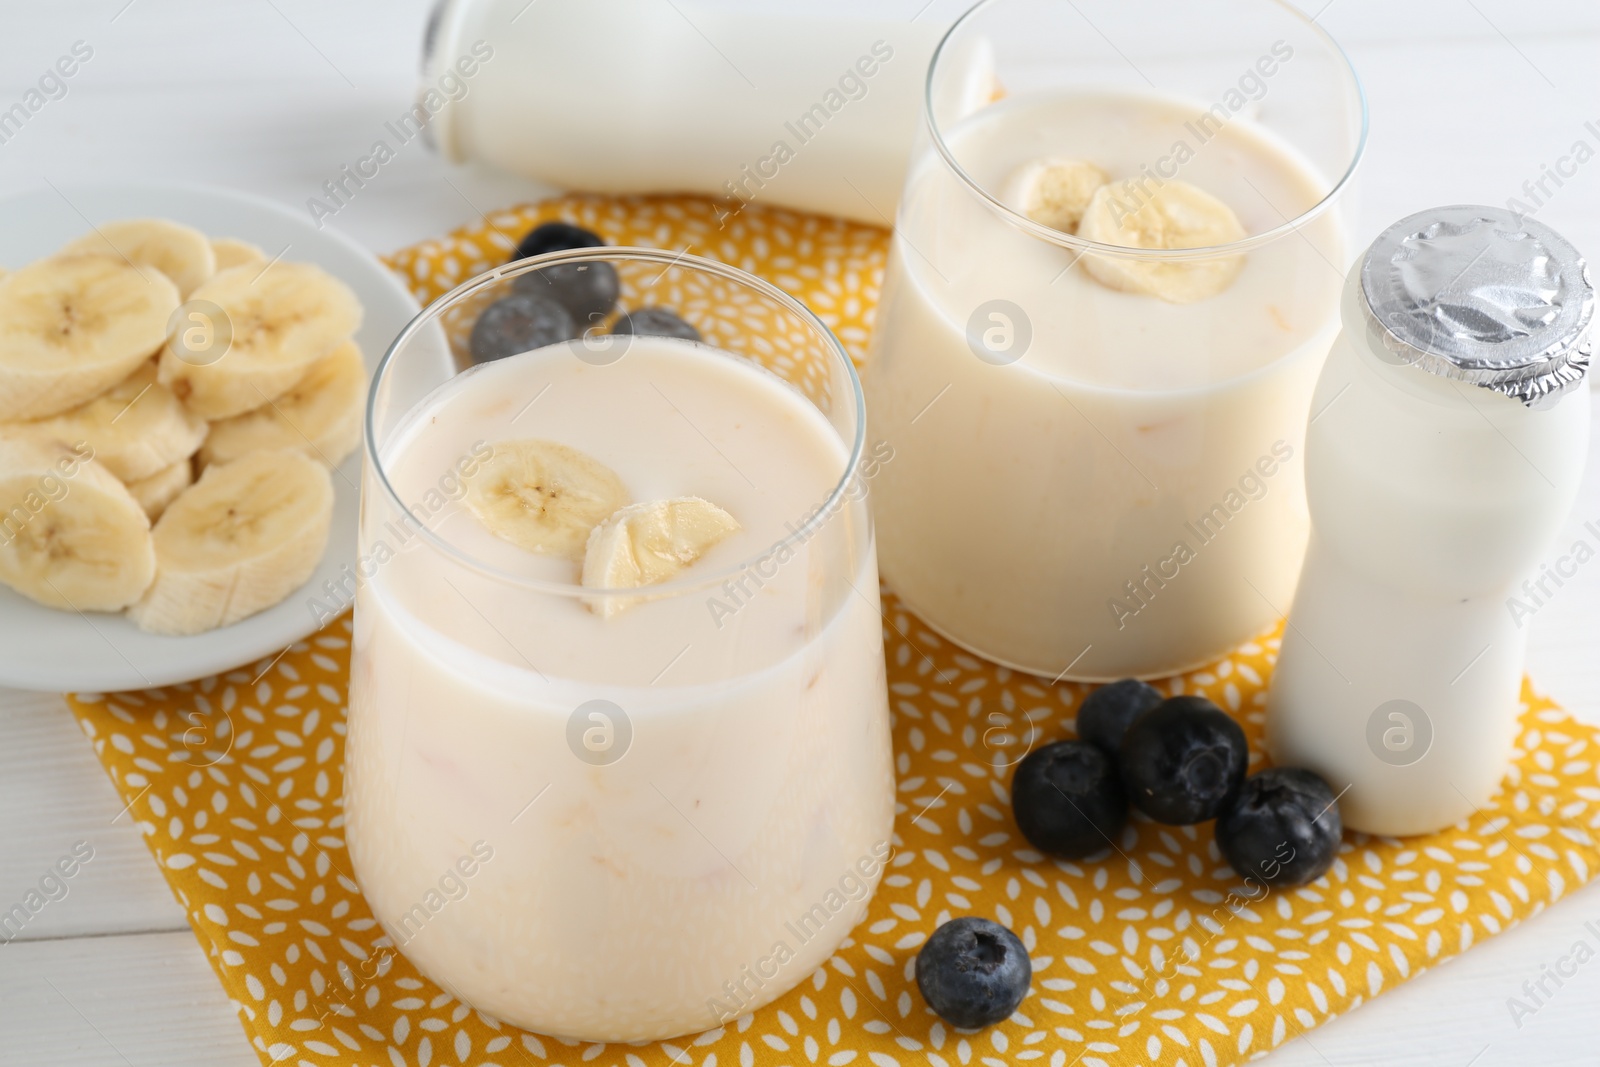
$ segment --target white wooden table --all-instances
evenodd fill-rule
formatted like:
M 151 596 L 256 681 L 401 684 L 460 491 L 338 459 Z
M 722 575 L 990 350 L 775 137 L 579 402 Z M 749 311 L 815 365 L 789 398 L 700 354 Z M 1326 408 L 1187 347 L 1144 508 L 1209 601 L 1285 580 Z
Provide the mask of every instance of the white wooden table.
M 185 180 L 237 187 L 301 206 L 340 166 L 359 157 L 411 100 L 426 0 L 57 0 L 0 0 L 0 109 L 7 107 L 78 40 L 94 49 L 62 99 L 52 100 L 0 148 L 0 192 L 101 180 Z M 0 909 L 19 899 L 76 841 L 89 841 L 96 856 L 17 941 L 0 946 L 0 1064 L 249 1066 L 258 1063 L 172 897 L 59 696 L 0 691 Z M 1350 51 L 1371 97 L 1373 131 L 1353 217 L 1362 243 L 1395 218 L 1438 202 L 1503 202 L 1581 138 L 1600 149 L 1600 7 L 1591 0 L 1333 0 L 1318 17 Z M 1600 949 L 1584 922 L 1600 919 L 1600 889 L 1590 888 L 1525 924 L 1271 1055 L 1275 1065 L 1413 1063 L 1437 1065 L 1592 1064 L 1600 1060 L 1600 961 L 1581 968 L 1536 1015 L 1515 1025 L 1505 1002 L 1581 939 Z M 546 193 L 527 181 L 447 168 L 414 141 L 336 219 L 336 225 L 380 253 L 476 219 L 481 211 Z M 1534 620 L 1530 669 L 1540 686 L 1588 721 L 1600 722 L 1600 565 L 1593 561 Z M 1600 159 L 1569 180 L 1539 216 L 1600 257 Z M 1600 433 L 1597 426 L 1586 488 L 1563 544 L 1576 538 L 1583 520 L 1600 520 Z M 864 0 L 908 18 L 923 0 Z M 954 6 L 938 0 L 921 18 L 938 18 Z

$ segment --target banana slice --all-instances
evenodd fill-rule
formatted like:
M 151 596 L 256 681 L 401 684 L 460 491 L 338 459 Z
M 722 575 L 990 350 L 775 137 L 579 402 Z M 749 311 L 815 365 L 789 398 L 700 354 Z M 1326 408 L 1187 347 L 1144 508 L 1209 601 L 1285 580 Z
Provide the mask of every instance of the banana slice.
M 267 258 L 262 249 L 254 244 L 235 238 L 213 238 L 210 242 L 218 272 L 238 266 L 254 264 L 264 264 Z
M 531 552 L 581 559 L 591 530 L 628 501 L 628 492 L 616 473 L 583 452 L 553 442 L 529 439 L 497 442 L 490 457 L 468 478 L 464 504 L 491 533 Z
M 83 441 L 93 448 L 95 459 L 116 477 L 126 483 L 141 480 L 193 455 L 207 438 L 207 422 L 187 410 L 168 389 L 158 384 L 155 363 L 149 360 L 124 381 L 96 399 L 60 415 L 28 423 L 13 424 L 16 433 L 47 438 L 69 446 Z
M 637 503 L 621 508 L 593 530 L 588 539 L 581 580 L 584 587 L 602 589 L 635 588 L 662 583 L 696 562 L 705 552 L 742 527 L 732 516 L 718 506 L 696 496 Z M 632 604 L 636 599 L 609 597 L 589 601 L 590 608 L 604 617 L 611 617 Z
M 183 459 L 149 477 L 126 484 L 128 491 L 141 506 L 152 523 L 158 520 L 172 501 L 193 483 L 193 463 L 188 459 Z
M 0 438 L 0 581 L 40 604 L 57 609 L 83 611 L 117 611 L 136 601 L 150 585 L 157 566 L 149 519 L 124 485 L 86 455 L 56 443 L 23 438 Z
M 254 411 L 214 423 L 200 453 L 202 464 L 228 463 L 248 453 L 265 449 L 294 449 L 335 467 L 360 444 L 367 380 L 362 354 L 354 342 L 346 342 L 329 355 L 316 362 L 302 379 L 281 396 Z
M 1110 175 L 1097 165 L 1083 160 L 1064 158 L 1049 158 L 1025 165 L 1013 180 L 1016 188 L 1015 202 L 1020 203 L 1023 213 L 1035 221 L 1067 233 L 1075 233 L 1095 192 L 1110 182 Z
M 165 219 L 133 219 L 108 223 L 66 245 L 62 250 L 63 255 L 96 254 L 130 261 L 134 266 L 154 268 L 173 282 L 184 300 L 217 271 L 216 262 L 211 243 L 205 235 L 190 227 Z
M 160 634 L 189 635 L 230 625 L 281 602 L 311 576 L 326 549 L 334 501 L 330 473 L 321 464 L 295 451 L 256 452 L 234 463 L 207 468 L 199 481 L 172 502 L 155 526 L 153 534 L 157 565 L 155 582 L 127 613 L 140 628 Z
M 46 258 L 0 280 L 0 419 L 33 419 L 55 415 L 91 400 L 131 374 L 143 362 L 159 350 L 166 337 L 170 317 L 180 304 L 177 289 L 159 273 L 143 274 L 119 259 L 100 256 Z
M 1102 187 L 1095 193 L 1079 225 L 1078 235 L 1088 240 L 1131 248 L 1175 249 L 1217 246 L 1240 240 L 1248 235 L 1236 215 L 1226 204 L 1192 184 L 1176 180 L 1168 181 L 1151 192 L 1129 180 Z M 1243 267 L 1243 254 L 1183 262 L 1160 263 L 1092 254 L 1084 256 L 1084 266 L 1095 279 L 1113 289 L 1156 296 L 1171 303 L 1187 304 L 1211 297 L 1228 288 Z
M 279 262 L 264 271 L 248 264 L 221 272 L 194 291 L 191 302 L 205 301 L 222 309 L 231 328 L 231 343 L 221 358 L 185 356 L 170 341 L 162 353 L 159 379 L 196 413 L 214 422 L 250 411 L 281 395 L 305 375 L 310 366 L 354 334 L 362 321 L 362 308 L 347 285 L 312 264 Z

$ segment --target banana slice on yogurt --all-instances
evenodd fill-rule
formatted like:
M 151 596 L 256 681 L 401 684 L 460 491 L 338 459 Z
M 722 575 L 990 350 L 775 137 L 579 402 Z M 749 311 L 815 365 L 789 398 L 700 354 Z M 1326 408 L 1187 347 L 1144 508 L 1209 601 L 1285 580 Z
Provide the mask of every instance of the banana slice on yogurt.
M 1030 163 L 1021 168 L 1014 179 L 1015 201 L 1030 219 L 1066 233 L 1075 233 L 1095 193 L 1111 181 L 1110 175 L 1098 165 L 1084 160 L 1065 158 L 1048 158 Z
M 694 564 L 710 549 L 741 528 L 737 520 L 719 506 L 696 496 L 636 503 L 620 509 L 593 529 L 588 539 L 582 573 L 582 584 L 587 588 L 606 589 L 638 588 L 662 583 Z M 634 598 L 609 597 L 591 599 L 589 607 L 603 617 L 610 618 L 635 602 Z
M 497 442 L 490 457 L 468 479 L 464 505 L 491 534 L 531 552 L 582 560 L 591 531 L 630 500 L 625 486 L 615 473 L 597 460 L 573 448 L 546 440 L 527 439 Z
M 1125 179 L 1099 188 L 1090 200 L 1078 228 L 1078 235 L 1086 240 L 1133 249 L 1179 249 L 1208 247 L 1232 243 L 1247 236 L 1244 226 L 1225 203 L 1196 186 L 1180 180 L 1168 180 L 1157 186 Z M 1196 302 L 1221 293 L 1236 279 L 1244 264 L 1243 254 L 1189 261 L 1161 262 L 1088 253 L 1082 262 L 1092 277 L 1110 288 L 1151 295 L 1176 304 Z

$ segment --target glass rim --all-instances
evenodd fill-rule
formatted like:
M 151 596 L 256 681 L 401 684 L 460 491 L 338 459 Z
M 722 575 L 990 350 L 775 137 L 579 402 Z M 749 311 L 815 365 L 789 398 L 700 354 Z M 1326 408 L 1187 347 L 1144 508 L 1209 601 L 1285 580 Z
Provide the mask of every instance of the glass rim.
M 637 246 L 605 245 L 558 251 L 509 262 L 468 279 L 426 305 L 410 319 L 385 350 L 369 385 L 364 422 L 365 456 L 387 502 L 402 514 L 411 514 L 391 482 L 378 446 L 375 424 L 379 391 L 402 348 L 448 309 L 489 286 L 553 264 L 619 260 L 662 264 L 663 272 L 681 266 L 741 284 L 795 314 L 817 332 L 829 353 L 845 367 L 856 425 L 842 476 L 814 512 L 780 539 L 754 555 L 710 573 L 637 588 L 589 588 L 573 582 L 555 582 L 506 571 L 478 559 L 449 542 L 422 522 L 415 525 L 426 541 L 449 558 L 485 577 L 540 593 L 589 600 L 620 597 L 632 600 L 663 600 L 710 587 L 752 570 L 787 545 L 803 544 L 842 508 L 864 457 L 866 422 L 864 392 L 852 358 L 832 330 L 804 303 L 768 281 L 731 265 L 691 254 Z M 702 341 L 708 356 L 745 357 Z M 797 387 L 779 376 L 789 388 Z
M 1183 262 L 1237 254 L 1270 244 L 1294 232 L 1327 211 L 1350 182 L 1364 157 L 1369 131 L 1369 107 L 1364 87 L 1347 53 L 1325 29 L 1285 0 L 1261 0 L 1266 4 L 1279 9 L 1314 33 L 1338 57 L 1359 104 L 1360 124 L 1351 158 L 1344 171 L 1315 205 L 1274 227 L 1231 243 L 1182 249 L 1141 249 L 1090 241 L 1044 225 L 1015 210 L 984 188 L 959 162 L 942 134 L 934 109 L 934 80 L 947 47 L 977 14 L 1009 0 L 979 0 L 951 24 L 932 53 L 924 83 L 923 109 L 930 138 L 945 167 L 983 203 L 1009 224 L 1038 239 L 1085 254 L 1160 262 Z

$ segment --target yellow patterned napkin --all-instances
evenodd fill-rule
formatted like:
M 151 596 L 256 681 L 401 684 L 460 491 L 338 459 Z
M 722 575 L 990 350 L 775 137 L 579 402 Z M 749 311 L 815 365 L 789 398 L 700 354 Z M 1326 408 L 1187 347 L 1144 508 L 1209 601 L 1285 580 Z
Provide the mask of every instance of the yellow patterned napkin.
M 828 962 L 768 1008 L 696 1037 L 647 1045 L 586 1045 L 525 1033 L 472 1010 L 420 976 L 381 933 L 353 880 L 342 834 L 343 739 L 350 631 L 348 616 L 281 655 L 211 679 L 163 690 L 68 699 L 182 906 L 264 1064 L 555 1064 L 629 1067 L 799 1065 L 1007 1065 L 1236 1064 L 1275 1046 L 1527 917 L 1591 878 L 1600 860 L 1591 830 L 1600 822 L 1599 735 L 1527 690 L 1515 767 L 1490 809 L 1452 830 L 1406 842 L 1351 836 L 1331 873 L 1313 886 L 1247 899 L 1213 843 L 1210 825 L 1169 829 L 1135 817 L 1120 853 L 1094 864 L 1051 861 L 1028 849 L 1009 815 L 1007 764 L 1031 727 L 1046 741 L 1069 735 L 1084 685 L 1053 685 L 991 665 L 944 643 L 886 595 L 885 628 L 899 793 L 893 855 L 867 918 Z M 884 264 L 886 233 L 869 227 L 753 207 L 719 227 L 715 205 L 691 198 L 568 198 L 492 215 L 478 225 L 390 257 L 424 303 L 505 258 L 514 238 L 542 219 L 561 217 L 601 232 L 611 243 L 652 245 L 722 259 L 775 282 L 813 306 L 859 360 L 863 353 Z M 951 1031 L 924 1007 L 913 980 L 914 954 L 936 925 L 959 914 L 989 916 L 1018 932 L 1034 960 L 1033 990 L 1012 1020 L 975 1035 Z M 1210 667 L 1169 681 L 1165 691 L 1205 694 L 1242 719 L 1257 767 L 1264 689 L 1279 642 L 1269 634 Z

